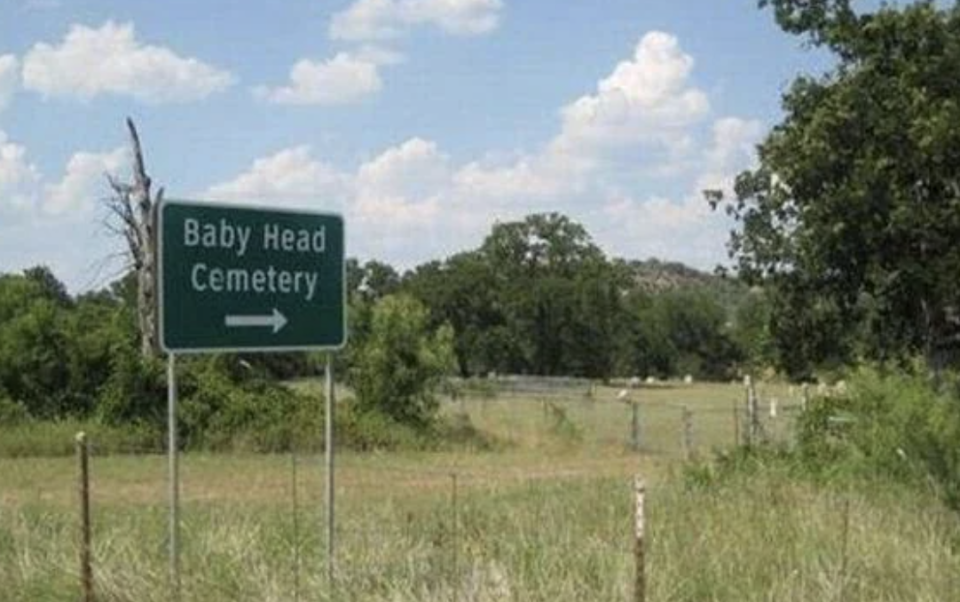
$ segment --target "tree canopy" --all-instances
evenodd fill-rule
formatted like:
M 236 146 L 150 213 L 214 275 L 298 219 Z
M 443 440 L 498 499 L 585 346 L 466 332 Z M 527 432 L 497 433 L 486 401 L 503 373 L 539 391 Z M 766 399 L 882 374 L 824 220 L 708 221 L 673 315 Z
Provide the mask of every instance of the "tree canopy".
M 401 273 L 383 261 L 347 261 L 350 335 L 347 349 L 337 357 L 337 371 L 349 378 L 353 416 L 376 414 L 417 429 L 430 425 L 438 406 L 434 391 L 444 378 L 459 373 L 463 378 L 497 373 L 579 376 L 601 379 L 622 376 L 729 378 L 743 361 L 732 288 L 716 278 L 679 265 L 608 259 L 581 225 L 560 214 L 544 214 L 495 225 L 479 247 Z M 0 416 L 36 419 L 93 418 L 108 424 L 136 424 L 155 429 L 162 428 L 165 388 L 162 360 L 142 356 L 138 324 L 138 280 L 134 271 L 104 289 L 72 296 L 50 270 L 41 266 L 16 274 L 0 275 Z M 277 385 L 278 381 L 315 374 L 319 362 L 306 353 L 195 356 L 180 362 L 183 439 L 193 445 L 213 447 L 229 445 L 233 436 L 251 436 L 269 449 L 282 449 L 292 437 L 283 418 L 287 413 L 310 412 L 310 402 Z
M 938 362 L 956 340 L 960 287 L 960 81 L 960 8 L 940 8 L 932 2 L 919 2 L 899 8 L 885 5 L 873 13 L 856 13 L 849 0 L 763 0 L 784 30 L 834 53 L 836 66 L 820 77 L 798 76 L 782 99 L 785 115 L 759 147 L 759 165 L 736 178 L 736 199 L 727 206 L 741 223 L 729 246 L 743 277 L 750 283 L 767 285 L 771 296 L 771 334 L 777 342 L 779 363 L 793 373 L 804 373 L 813 363 L 863 356 L 884 359 L 918 352 Z

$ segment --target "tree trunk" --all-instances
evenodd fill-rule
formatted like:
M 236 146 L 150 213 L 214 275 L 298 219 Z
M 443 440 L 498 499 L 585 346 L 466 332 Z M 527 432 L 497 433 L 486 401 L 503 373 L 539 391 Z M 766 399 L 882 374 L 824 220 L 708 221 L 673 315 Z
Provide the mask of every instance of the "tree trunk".
M 137 306 L 141 338 L 141 352 L 144 357 L 153 357 L 158 354 L 159 348 L 157 337 L 156 256 L 157 245 L 156 238 L 156 206 L 162 198 L 162 188 L 159 192 L 155 203 L 150 196 L 151 181 L 145 170 L 139 137 L 133 121 L 128 118 L 127 123 L 131 138 L 134 155 L 134 179 L 133 200 L 138 212 L 138 226 L 140 231 L 141 251 L 142 257 L 138 271 L 138 285 Z
M 156 220 L 157 206 L 162 199 L 163 189 L 159 189 L 155 198 L 151 197 L 151 179 L 146 173 L 140 141 L 135 125 L 128 117 L 126 122 L 131 140 L 133 159 L 133 184 L 126 184 L 108 175 L 109 182 L 115 193 L 114 197 L 107 201 L 108 210 L 120 221 L 112 230 L 118 234 L 122 234 L 126 241 L 128 254 L 137 276 L 137 308 L 138 322 L 141 338 L 141 351 L 143 358 L 156 357 L 159 353 L 157 321 L 157 261 Z

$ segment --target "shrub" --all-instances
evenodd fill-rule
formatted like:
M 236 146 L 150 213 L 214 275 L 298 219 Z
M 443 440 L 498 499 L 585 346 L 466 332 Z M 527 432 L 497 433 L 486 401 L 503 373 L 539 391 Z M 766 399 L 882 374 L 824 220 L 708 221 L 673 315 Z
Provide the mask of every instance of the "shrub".
M 432 333 L 428 328 L 428 312 L 420 302 L 405 294 L 380 298 L 373 310 L 371 331 L 356 355 L 356 363 L 350 375 L 356 394 L 356 402 L 361 413 L 376 413 L 388 417 L 395 422 L 417 429 L 428 429 L 439 408 L 439 402 L 434 393 L 443 380 L 454 368 L 453 333 L 447 325 Z
M 927 485 L 934 484 L 950 506 L 960 509 L 960 382 L 955 375 L 945 377 L 945 381 L 938 385 L 921 369 L 910 372 L 889 372 L 873 368 L 863 368 L 849 380 L 848 394 L 840 398 L 817 398 L 812 401 L 798 423 L 798 452 L 806 464 L 817 469 L 848 470 L 873 473 Z
M 26 422 L 29 418 L 29 413 L 24 405 L 11 399 L 0 389 L 0 425 L 9 426 L 16 426 Z
M 288 451 L 302 441 L 308 441 L 321 432 L 322 400 L 315 396 L 293 390 L 284 386 L 256 376 L 245 379 L 236 379 L 222 364 L 231 360 L 213 358 L 206 361 L 196 362 L 185 370 L 181 379 L 180 420 L 179 424 L 185 447 L 210 450 L 241 449 L 252 451 L 283 452 Z
M 429 433 L 397 422 L 390 417 L 376 411 L 361 410 L 352 399 L 346 399 L 337 410 L 335 423 L 337 444 L 352 449 L 364 451 L 402 449 L 425 449 L 433 446 Z
M 166 375 L 164 363 L 161 359 L 144 359 L 131 342 L 117 349 L 112 355 L 110 374 L 100 392 L 96 415 L 99 420 L 109 425 L 144 424 L 161 429 L 165 423 L 167 391 Z

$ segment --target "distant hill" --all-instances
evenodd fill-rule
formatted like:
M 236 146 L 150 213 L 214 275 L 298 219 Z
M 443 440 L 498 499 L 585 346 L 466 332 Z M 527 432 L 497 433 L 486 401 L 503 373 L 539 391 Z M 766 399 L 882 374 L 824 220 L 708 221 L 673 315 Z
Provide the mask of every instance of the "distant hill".
M 733 276 L 722 276 L 699 270 L 678 262 L 670 262 L 651 258 L 644 260 L 630 260 L 625 263 L 631 271 L 636 287 L 652 295 L 676 290 L 692 288 L 704 289 L 732 314 L 748 292 L 748 287 Z
M 654 258 L 644 260 L 632 260 L 625 262 L 632 272 L 636 286 L 641 289 L 652 294 L 694 286 L 709 286 L 718 283 L 724 279 L 716 275 L 701 271 L 679 262 L 667 262 Z

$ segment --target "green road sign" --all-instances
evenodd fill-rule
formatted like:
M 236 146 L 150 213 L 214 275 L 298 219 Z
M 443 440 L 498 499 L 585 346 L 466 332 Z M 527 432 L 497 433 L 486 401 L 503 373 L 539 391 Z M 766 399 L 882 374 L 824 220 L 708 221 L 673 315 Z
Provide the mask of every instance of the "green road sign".
M 243 351 L 279 351 L 313 349 L 332 349 L 342 347 L 346 338 L 344 238 L 344 222 L 340 215 L 291 210 L 264 209 L 222 204 L 167 200 L 159 207 L 159 309 L 161 346 L 168 352 Z

